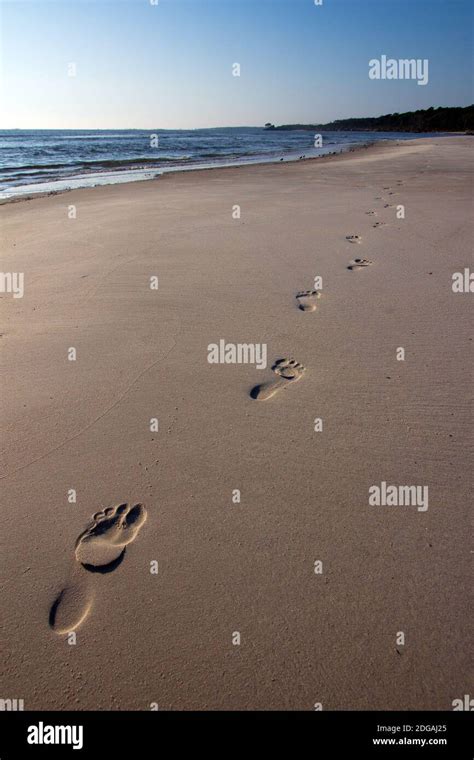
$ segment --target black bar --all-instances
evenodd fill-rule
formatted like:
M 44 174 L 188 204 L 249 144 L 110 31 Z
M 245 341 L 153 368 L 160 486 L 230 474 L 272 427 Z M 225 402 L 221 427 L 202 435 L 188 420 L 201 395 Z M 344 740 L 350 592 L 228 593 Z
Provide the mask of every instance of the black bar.
M 270 750 L 278 751 L 278 756 L 318 758 L 337 757 L 342 751 L 350 757 L 452 758 L 456 760 L 472 760 L 472 715 L 468 712 L 352 712 L 348 711 L 338 712 L 165 712 L 0 712 L 0 760 L 16 760 L 21 757 L 56 757 L 60 758 L 105 757 L 157 758 L 167 756 L 172 757 L 183 750 L 195 754 L 215 748 L 218 756 L 224 757 L 241 749 L 245 759 L 258 743 L 265 750 L 264 758 Z M 50 738 L 71 742 L 54 744 L 46 743 Z M 42 744 L 28 743 L 28 736 L 33 741 L 42 739 Z

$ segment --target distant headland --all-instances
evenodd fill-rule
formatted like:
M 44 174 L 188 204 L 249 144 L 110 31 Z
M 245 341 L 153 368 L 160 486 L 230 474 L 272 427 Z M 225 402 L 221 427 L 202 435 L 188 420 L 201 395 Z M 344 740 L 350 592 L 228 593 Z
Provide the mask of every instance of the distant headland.
M 399 132 L 470 132 L 474 131 L 474 105 L 463 107 L 442 107 L 399 113 L 388 114 L 377 117 L 352 118 L 337 120 L 324 124 L 292 124 L 276 126 L 268 121 L 263 129 L 281 131 L 301 130 L 322 131 L 376 131 Z

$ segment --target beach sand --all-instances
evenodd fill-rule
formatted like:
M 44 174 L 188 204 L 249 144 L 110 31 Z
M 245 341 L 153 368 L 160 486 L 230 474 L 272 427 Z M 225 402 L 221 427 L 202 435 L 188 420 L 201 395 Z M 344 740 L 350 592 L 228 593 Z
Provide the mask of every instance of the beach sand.
M 452 274 L 471 266 L 472 226 L 468 220 L 472 186 L 472 137 L 439 137 L 376 147 L 332 159 L 182 173 L 147 182 L 86 189 L 2 206 L 3 271 L 24 272 L 24 298 L 1 294 L 3 387 L 1 584 L 3 593 L 1 698 L 24 698 L 25 709 L 161 709 L 314 709 L 451 710 L 452 701 L 468 692 L 468 528 L 471 349 L 468 312 L 472 295 L 452 291 Z M 209 364 L 207 346 L 220 341 L 268 345 L 268 369 L 248 364 Z M 369 488 L 380 483 L 429 487 L 429 508 L 369 505 Z M 253 386 L 272 380 L 271 363 L 284 357 L 305 365 L 304 375 L 266 400 L 250 398 Z M 324 281 L 315 311 L 298 309 L 297 292 L 313 289 L 317 275 Z M 130 506 L 107 516 L 113 535 L 90 521 L 95 512 L 126 503 Z M 347 269 L 356 257 L 374 262 L 358 270 Z M 76 640 L 61 631 L 75 624 Z M 396 219 L 398 204 L 405 207 L 405 219 Z M 159 290 L 149 288 L 152 276 L 159 277 Z M 69 348 L 76 348 L 76 361 L 68 361 Z

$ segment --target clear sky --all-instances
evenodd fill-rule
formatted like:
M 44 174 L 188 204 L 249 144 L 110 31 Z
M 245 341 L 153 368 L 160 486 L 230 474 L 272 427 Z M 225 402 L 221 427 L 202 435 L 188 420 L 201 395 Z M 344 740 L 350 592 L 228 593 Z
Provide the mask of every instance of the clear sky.
M 472 102 L 472 0 L 324 0 L 320 7 L 312 0 L 159 0 L 157 6 L 150 0 L 1 0 L 1 105 L 0 128 L 48 129 L 177 128 L 254 125 L 266 123 L 323 122 L 351 116 L 372 116 L 434 106 L 466 105 Z M 422 87 L 414 81 L 376 81 L 368 78 L 368 61 L 383 54 L 393 58 L 429 59 L 429 83 Z M 232 64 L 240 63 L 241 77 L 232 76 Z M 76 76 L 67 76 L 70 63 L 76 64 Z

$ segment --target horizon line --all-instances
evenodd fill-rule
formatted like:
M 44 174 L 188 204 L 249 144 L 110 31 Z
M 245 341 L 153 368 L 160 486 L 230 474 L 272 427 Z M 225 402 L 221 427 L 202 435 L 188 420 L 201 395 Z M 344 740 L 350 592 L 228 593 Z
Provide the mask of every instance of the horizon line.
M 208 129 L 229 129 L 264 128 L 266 123 L 274 124 L 270 121 L 260 124 L 224 125 L 201 127 L 117 127 L 11 127 L 5 128 L 0 125 L 0 131 L 112 131 L 148 131 L 152 130 L 161 131 L 198 131 Z M 371 115 L 342 117 L 325 122 L 306 122 L 302 121 L 286 122 L 278 126 L 294 125 L 299 124 L 318 126 L 322 124 L 331 124 L 340 121 L 377 118 L 397 114 L 415 113 L 419 111 L 426 111 L 431 109 L 466 108 L 473 107 L 474 103 L 468 103 L 464 105 L 444 106 L 431 106 L 424 108 L 412 109 L 408 111 L 396 111 L 379 114 L 375 116 Z

